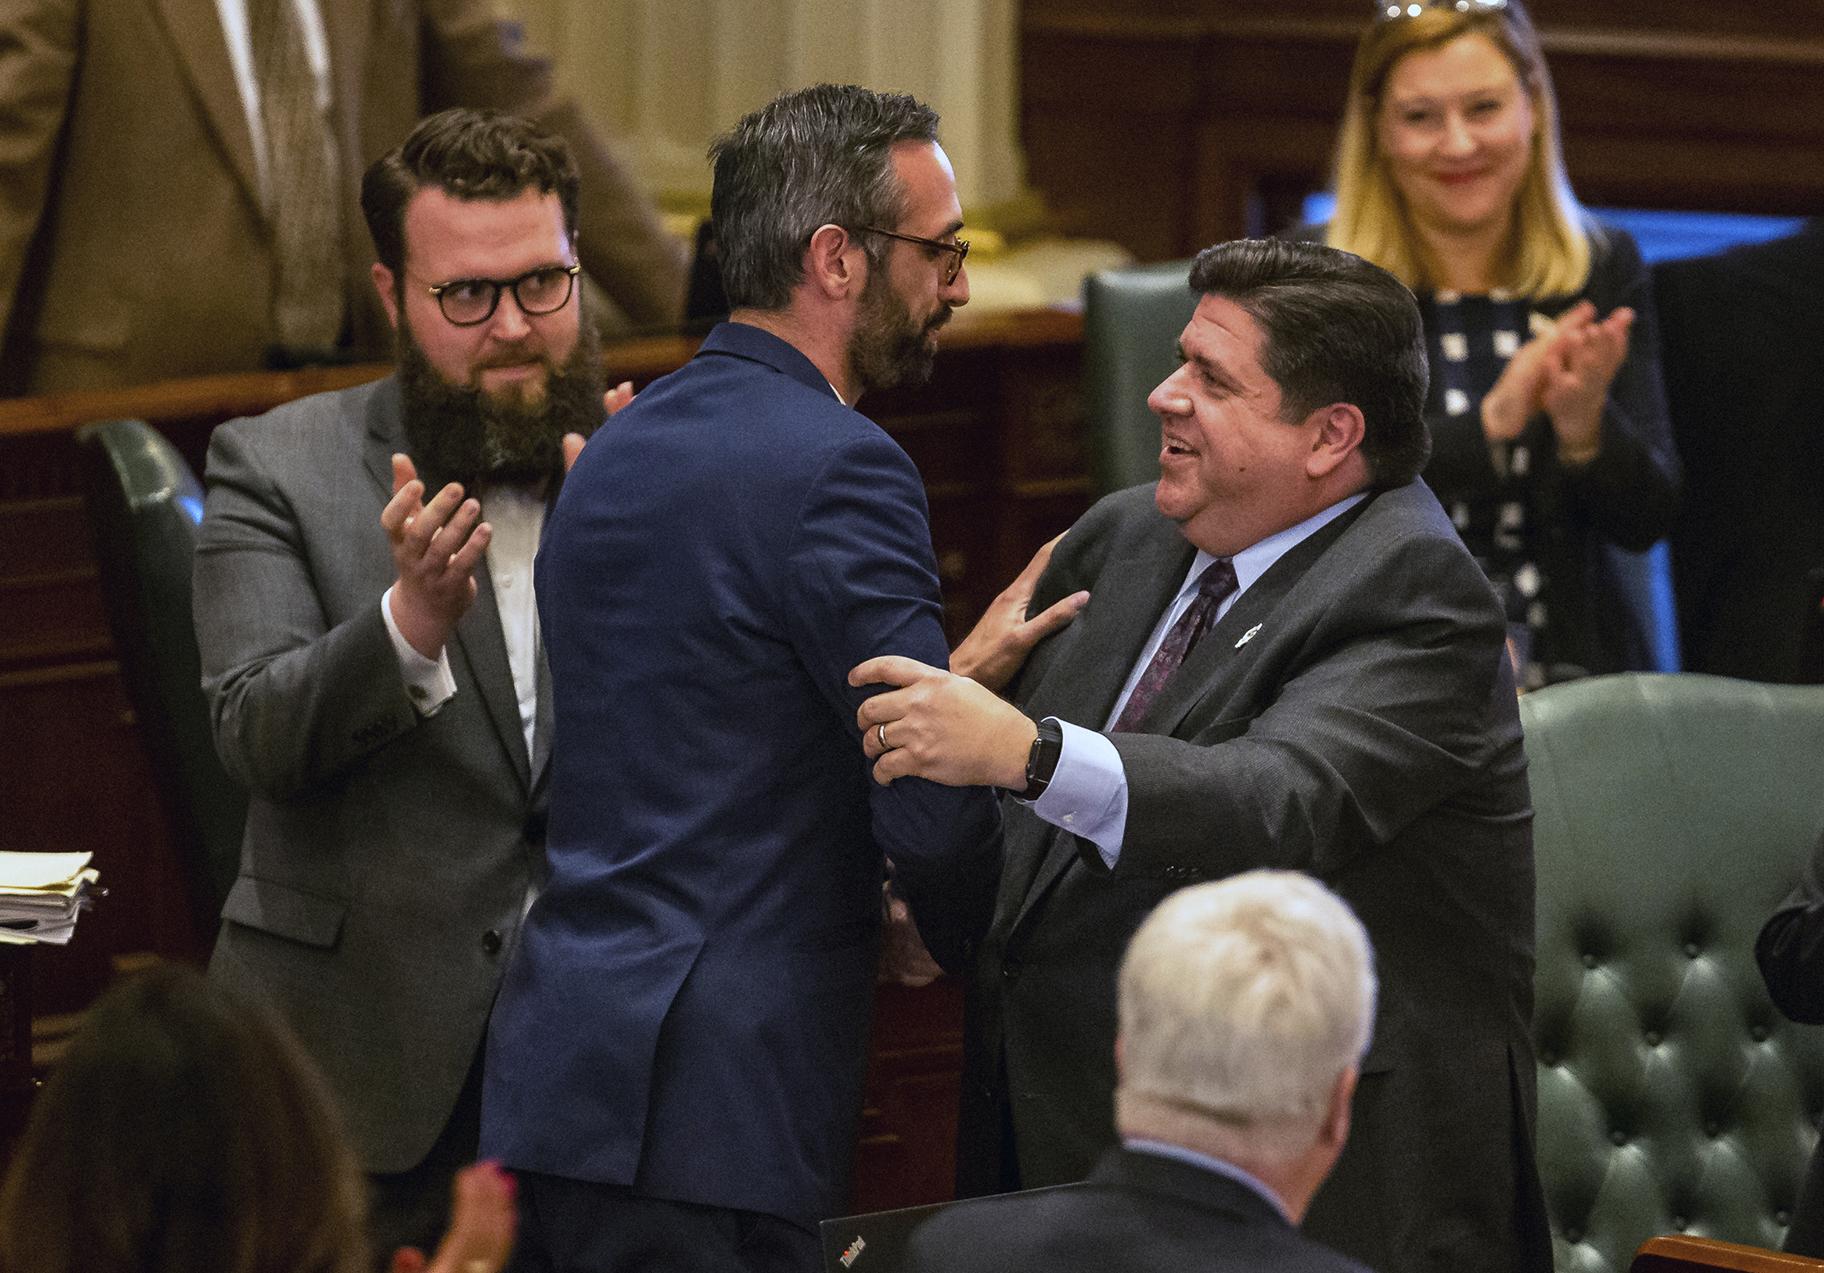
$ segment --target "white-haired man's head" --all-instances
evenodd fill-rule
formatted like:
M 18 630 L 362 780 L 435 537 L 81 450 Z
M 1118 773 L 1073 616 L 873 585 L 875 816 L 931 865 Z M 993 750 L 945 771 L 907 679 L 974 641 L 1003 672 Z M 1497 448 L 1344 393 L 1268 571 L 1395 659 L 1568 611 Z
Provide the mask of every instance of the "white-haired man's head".
M 1269 1181 L 1298 1215 L 1342 1148 L 1358 1063 L 1370 1039 L 1377 990 L 1372 951 L 1364 929 L 1347 905 L 1317 881 L 1300 873 L 1262 870 L 1185 889 L 1167 898 L 1138 929 L 1120 969 L 1117 1122 L 1124 1136 L 1169 1140 L 1232 1161 Z

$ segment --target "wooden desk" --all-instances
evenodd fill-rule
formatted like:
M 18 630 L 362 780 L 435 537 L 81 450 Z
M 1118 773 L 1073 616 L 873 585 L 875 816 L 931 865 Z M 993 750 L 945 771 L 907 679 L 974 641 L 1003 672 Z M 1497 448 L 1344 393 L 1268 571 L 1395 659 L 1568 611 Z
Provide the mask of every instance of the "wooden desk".
M 214 934 L 194 932 L 186 915 L 175 857 L 121 683 L 99 593 L 73 431 L 92 419 L 141 418 L 162 429 L 201 473 L 209 433 L 222 419 L 256 413 L 304 394 L 345 387 L 386 373 L 382 365 L 292 373 L 216 376 L 127 389 L 0 401 L 0 775 L 0 849 L 82 848 L 92 850 L 113 903 L 85 917 L 78 942 L 33 956 L 37 1010 L 42 1014 L 75 1012 L 94 999 L 120 960 L 143 952 L 201 961 Z M 958 638 L 1043 540 L 1065 528 L 1088 505 L 1090 488 L 1081 436 L 1081 324 L 1075 314 L 1047 310 L 997 315 L 957 314 L 929 385 L 874 394 L 863 406 L 907 449 L 925 477 L 952 638 Z M 960 1067 L 960 999 L 954 986 L 882 993 L 864 1137 L 857 1164 L 858 1205 L 873 1208 L 948 1197 L 956 1077 Z M 605 353 L 611 374 L 642 385 L 688 360 L 697 342 L 669 337 L 613 344 Z

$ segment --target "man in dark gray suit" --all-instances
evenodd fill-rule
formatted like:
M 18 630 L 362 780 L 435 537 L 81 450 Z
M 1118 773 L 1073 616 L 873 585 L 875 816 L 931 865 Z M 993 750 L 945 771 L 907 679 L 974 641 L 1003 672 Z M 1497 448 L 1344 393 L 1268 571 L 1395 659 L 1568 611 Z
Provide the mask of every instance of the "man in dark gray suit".
M 1434 497 L 1415 477 L 1429 450 L 1421 414 L 1428 373 L 1415 301 L 1391 275 L 1351 255 L 1316 245 L 1250 240 L 1206 249 L 1190 272 L 1201 301 L 1180 339 L 1183 365 L 1151 395 L 1163 433 L 1160 482 L 1103 499 L 1059 543 L 1032 605 L 1088 588 L 1092 598 L 1076 623 L 1037 648 L 1005 702 L 969 680 L 899 659 L 869 660 L 851 678 L 906 687 L 865 701 L 859 713 L 879 781 L 908 775 L 1005 787 L 1006 866 L 971 992 L 959 1172 L 969 1193 L 1080 1179 L 1109 1142 L 1115 965 L 1139 918 L 1175 887 L 1261 865 L 1308 870 L 1350 902 L 1376 942 L 1383 1002 L 1352 1110 L 1357 1133 L 1312 1208 L 1307 1231 L 1383 1272 L 1549 1269 L 1549 1239 L 1532 1154 L 1534 1064 L 1530 1044 L 1533 870 L 1524 752 L 1498 604 Z
M 481 1043 L 503 965 L 543 866 L 549 707 L 531 585 L 546 501 L 604 409 L 599 358 L 574 285 L 577 172 L 564 143 L 515 118 L 465 110 L 435 115 L 368 171 L 362 199 L 379 254 L 372 276 L 398 334 L 398 374 L 375 384 L 306 398 L 214 432 L 208 462 L 209 494 L 197 552 L 194 599 L 204 681 L 224 766 L 252 792 L 239 876 L 227 901 L 210 974 L 273 1002 L 329 1078 L 375 1188 L 375 1246 L 434 1239 L 453 1170 L 476 1155 Z
M 1220 1273 L 1365 1273 L 1363 1267 L 1300 1235 L 1295 1227 L 1347 1141 L 1350 1102 L 1374 1014 L 1375 980 L 1367 935 L 1346 905 L 1310 877 L 1292 872 L 1256 871 L 1179 891 L 1159 906 L 1138 930 L 1120 967 L 1115 1109 L 1122 1145 L 1103 1154 L 1087 1185 L 946 1209 L 913 1235 L 907 1273 L 1141 1273 L 1185 1267 Z

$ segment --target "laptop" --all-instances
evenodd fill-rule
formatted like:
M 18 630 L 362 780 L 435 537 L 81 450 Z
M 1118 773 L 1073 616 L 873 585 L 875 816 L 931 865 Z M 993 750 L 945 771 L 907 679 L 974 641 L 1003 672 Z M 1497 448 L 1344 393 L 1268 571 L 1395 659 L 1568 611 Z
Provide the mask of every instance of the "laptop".
M 911 1232 L 921 1223 L 941 1210 L 956 1207 L 992 1207 L 1007 1198 L 1032 1196 L 1082 1188 L 1082 1182 L 1025 1191 L 868 1213 L 822 1221 L 819 1226 L 825 1273 L 893 1273 L 902 1268 Z

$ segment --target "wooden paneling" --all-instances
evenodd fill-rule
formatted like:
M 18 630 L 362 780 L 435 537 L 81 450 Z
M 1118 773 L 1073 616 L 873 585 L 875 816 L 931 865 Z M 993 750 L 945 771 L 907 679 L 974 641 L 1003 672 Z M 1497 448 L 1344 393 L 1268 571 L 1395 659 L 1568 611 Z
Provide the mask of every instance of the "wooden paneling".
M 1023 130 L 1030 178 L 1070 232 L 1116 239 L 1146 261 L 1182 256 L 1219 239 L 1278 230 L 1295 217 L 1303 194 L 1325 186 L 1354 46 L 1371 5 L 1352 0 L 1131 0 L 1119 7 L 1082 0 L 1025 0 L 1022 17 Z M 1560 98 L 1567 161 L 1574 187 L 1586 203 L 1803 214 L 1824 209 L 1824 9 L 1811 0 L 1724 6 L 1697 0 L 1541 0 L 1533 5 Z
M 953 1150 L 958 1120 L 958 1087 L 962 1058 L 962 991 L 959 983 L 947 978 L 923 989 L 884 985 L 878 988 L 865 1100 L 857 1147 L 851 1206 L 856 1213 L 949 1200 L 954 1194 Z

